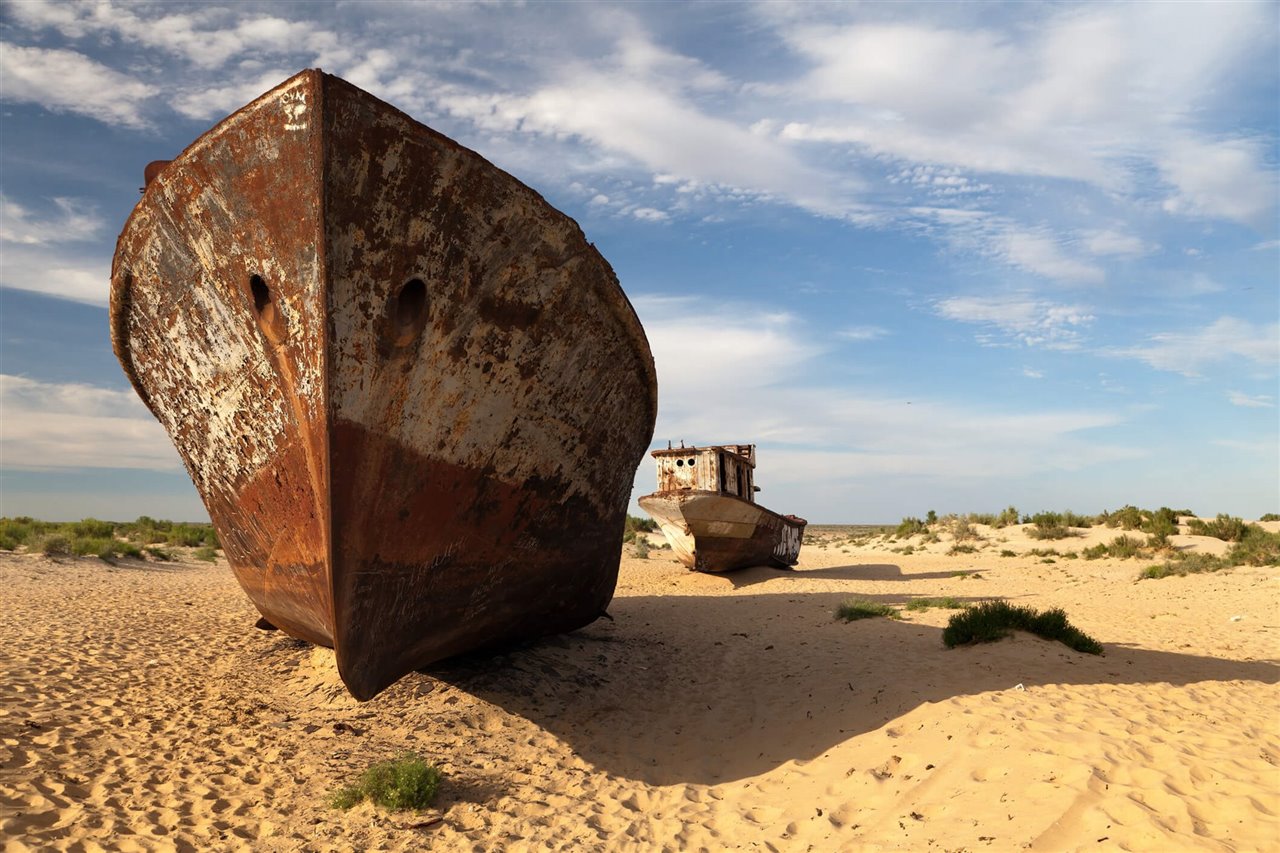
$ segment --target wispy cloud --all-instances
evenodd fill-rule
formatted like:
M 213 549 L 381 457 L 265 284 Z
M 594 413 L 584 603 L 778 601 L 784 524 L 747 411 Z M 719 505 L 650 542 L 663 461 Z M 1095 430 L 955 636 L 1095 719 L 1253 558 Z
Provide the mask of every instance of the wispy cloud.
M 0 191 L 0 242 L 30 245 L 87 241 L 98 236 L 104 224 L 93 205 L 75 199 L 60 197 L 52 199 L 54 209 L 49 216 L 41 217 L 34 215 L 27 209 Z
M 659 421 L 654 438 L 704 443 L 748 438 L 770 447 L 770 484 L 812 485 L 814 476 L 828 482 L 877 475 L 902 475 L 977 478 L 1084 467 L 1104 461 L 1141 455 L 1138 451 L 1093 440 L 1088 430 L 1120 424 L 1124 416 L 1115 412 L 1064 409 L 1012 412 L 920 398 L 906 399 L 872 391 L 808 385 L 801 380 L 822 352 L 795 318 L 736 306 L 731 312 L 715 303 L 695 299 L 651 298 L 636 301 L 657 362 L 660 390 Z M 648 468 L 641 468 L 641 483 L 647 482 Z
M 20 470 L 40 470 L 90 468 L 129 468 L 166 471 L 181 469 L 181 462 L 163 429 L 132 392 L 107 389 L 80 384 L 45 383 L 19 376 L 0 374 L 0 409 L 5 413 L 0 441 L 0 466 Z
M 142 129 L 150 125 L 143 114 L 143 105 L 159 91 L 157 87 L 115 70 L 73 50 L 21 46 L 7 42 L 0 42 L 0 76 L 4 81 L 0 96 L 6 102 L 33 103 L 52 111 L 77 113 L 111 124 Z M 24 3 L 6 5 L 6 10 L 21 9 Z
M 1094 317 L 1082 306 L 1055 303 L 1017 294 L 1003 296 L 957 296 L 938 301 L 935 306 L 937 313 L 945 318 L 962 322 L 981 325 L 1002 333 L 1005 337 L 1027 346 L 1044 346 L 1056 349 L 1073 349 L 1079 346 L 1080 330 L 1092 323 Z
M 862 342 L 876 340 L 890 335 L 889 330 L 878 326 L 852 326 L 837 331 L 836 336 L 844 340 L 856 342 Z
M 1166 332 L 1150 335 L 1146 344 L 1109 350 L 1106 354 L 1140 360 L 1159 370 L 1174 372 L 1197 378 L 1207 366 L 1233 358 L 1239 358 L 1253 363 L 1273 374 L 1280 363 L 1280 324 L 1256 324 L 1235 317 L 1223 316 L 1204 328 L 1175 332 Z
M 1238 391 L 1231 390 L 1227 392 L 1227 398 L 1232 405 L 1249 408 L 1275 408 L 1276 405 L 1273 397 L 1266 395 L 1259 395 L 1251 396 Z

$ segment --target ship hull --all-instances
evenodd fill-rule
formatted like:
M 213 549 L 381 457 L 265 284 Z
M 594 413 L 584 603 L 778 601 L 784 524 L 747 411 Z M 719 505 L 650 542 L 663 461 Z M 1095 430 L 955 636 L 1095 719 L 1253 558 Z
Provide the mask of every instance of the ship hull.
M 209 511 L 235 575 L 263 617 L 289 634 L 335 649 L 339 673 L 354 696 L 366 700 L 409 671 L 460 652 L 580 627 L 596 619 L 613 595 L 631 478 L 651 435 L 656 411 L 656 378 L 645 334 L 611 270 L 574 223 L 517 180 L 471 152 L 336 77 L 309 70 L 293 78 L 208 131 L 150 183 L 121 235 L 112 271 L 112 345 L 135 389 L 168 431 Z
M 758 565 L 789 568 L 797 562 L 806 522 L 793 516 L 783 516 L 741 498 L 708 491 L 657 492 L 639 499 L 638 504 L 655 519 L 677 558 L 691 570 L 715 573 Z

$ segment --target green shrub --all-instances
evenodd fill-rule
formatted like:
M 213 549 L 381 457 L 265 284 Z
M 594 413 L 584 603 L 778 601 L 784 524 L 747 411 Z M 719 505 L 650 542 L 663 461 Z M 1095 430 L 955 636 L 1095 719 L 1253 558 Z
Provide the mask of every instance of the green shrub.
M 1240 542 L 1244 538 L 1247 528 L 1253 526 L 1247 524 L 1240 519 L 1224 514 L 1219 514 L 1214 520 L 1207 522 L 1197 519 L 1192 519 L 1189 523 L 1190 532 L 1195 535 L 1209 536 L 1228 542 Z
M 632 516 L 629 513 L 626 517 L 625 527 L 625 531 L 651 532 L 656 532 L 658 528 L 656 521 L 652 519 Z
M 1264 522 L 1280 521 L 1280 514 L 1274 513 L 1267 513 L 1263 515 L 1257 520 Z
M 1085 559 L 1090 560 L 1108 556 L 1118 558 L 1126 558 L 1140 556 L 1144 547 L 1143 540 L 1123 534 L 1109 543 L 1101 543 L 1084 549 L 1082 553 Z
M 911 517 L 905 517 L 897 528 L 894 535 L 901 538 L 908 537 L 919 533 L 923 533 L 928 529 L 924 522 L 917 518 Z
M 1051 640 L 1059 641 L 1078 651 L 1093 654 L 1102 654 L 1102 645 L 1070 624 L 1061 608 L 1040 612 L 1028 607 L 1012 605 L 1002 600 L 994 600 L 971 605 L 951 617 L 943 633 L 943 642 L 947 647 L 982 642 L 991 642 L 1007 636 L 1014 630 L 1023 630 Z
M 1149 566 L 1140 574 L 1140 578 L 1156 579 L 1172 576 L 1183 576 L 1196 573 L 1215 572 L 1229 567 L 1229 563 L 1221 558 L 1207 554 L 1185 554 L 1176 559 L 1169 560 L 1161 564 Z
M 1017 508 L 1011 505 L 1004 510 L 996 517 L 994 526 L 1001 528 L 1019 524 L 1019 514 Z
M 920 598 L 914 599 L 905 605 L 905 609 L 909 611 L 923 611 L 931 608 L 952 609 L 962 609 L 965 605 L 961 601 L 953 597 L 936 597 L 934 598 Z
M 152 545 L 142 548 L 146 555 L 155 560 L 163 562 L 168 562 L 174 560 L 174 555 L 171 551 Z
M 367 799 L 378 806 L 395 811 L 408 810 L 420 811 L 429 807 L 436 797 L 442 774 L 436 767 L 415 754 L 407 754 L 395 760 L 376 764 L 363 773 L 355 785 L 345 787 L 336 792 L 331 801 L 335 808 L 346 810 Z
M 876 617 L 899 618 L 899 614 L 896 609 L 887 605 L 859 599 L 848 599 L 840 604 L 835 613 L 836 618 L 851 621 Z
M 1135 530 L 1140 528 L 1144 520 L 1142 511 L 1136 507 L 1127 505 L 1114 513 L 1103 513 L 1107 516 L 1106 523 L 1107 527 L 1120 527 L 1125 530 Z
M 955 544 L 947 551 L 948 555 L 952 555 L 969 554 L 974 553 L 978 550 L 975 546 L 967 544 Z
M 205 546 L 199 548 L 194 552 L 193 557 L 198 560 L 212 562 L 216 562 L 217 558 L 217 550 L 212 547 Z
M 69 556 L 72 552 L 71 540 L 65 535 L 58 533 L 51 533 L 43 536 L 39 542 L 39 549 L 45 556 Z
M 1280 534 L 1266 531 L 1257 525 L 1249 524 L 1246 528 L 1240 541 L 1229 550 L 1227 559 L 1232 565 L 1273 566 L 1280 565 Z
M 642 559 L 648 559 L 651 547 L 647 538 L 643 536 L 639 536 L 636 541 L 635 546 L 635 553 L 637 558 Z
M 1016 557 L 1017 553 L 1011 550 L 1007 549 L 1003 549 L 999 552 L 1001 557 Z
M 1030 517 L 1030 522 L 1036 526 L 1026 532 L 1032 538 L 1042 540 L 1052 540 L 1061 539 L 1076 535 L 1069 529 L 1068 520 L 1078 520 L 1080 518 L 1070 513 L 1065 514 L 1053 512 L 1042 512 Z
M 37 522 L 29 518 L 5 518 L 0 520 L 0 540 L 13 544 L 5 546 L 5 550 L 14 550 L 20 546 L 30 544 L 38 534 Z
M 67 527 L 68 532 L 74 539 L 103 539 L 113 537 L 115 532 L 115 524 L 91 518 L 87 518 L 80 521 L 70 523 Z
M 928 512 L 925 519 L 925 523 L 928 525 L 937 524 L 938 518 L 936 511 L 931 509 Z

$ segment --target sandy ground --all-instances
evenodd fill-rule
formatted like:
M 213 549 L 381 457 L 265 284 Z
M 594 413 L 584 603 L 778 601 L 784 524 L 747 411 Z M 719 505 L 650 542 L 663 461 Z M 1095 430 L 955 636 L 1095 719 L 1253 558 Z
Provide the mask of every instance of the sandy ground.
M 1029 556 L 1030 548 L 1078 549 L 1117 531 L 1059 542 L 1030 542 L 1018 530 L 987 531 L 976 553 L 946 556 L 947 540 L 912 554 L 892 553 L 901 543 L 805 545 L 798 572 L 753 569 L 724 576 L 690 574 L 661 551 L 648 560 L 625 557 L 611 621 L 494 656 L 457 661 L 408 677 L 368 704 L 355 703 L 341 690 L 329 652 L 251 628 L 257 616 L 225 565 L 121 564 L 0 554 L 0 834 L 5 850 L 408 849 L 473 850 L 1253 850 L 1280 849 L 1280 569 L 1242 568 L 1215 574 L 1134 582 L 1143 561 Z M 1064 608 L 1075 624 L 1106 644 L 1106 656 L 1094 658 L 1024 634 L 990 645 L 947 650 L 939 638 L 950 612 L 934 609 L 893 620 L 835 621 L 833 609 L 850 595 L 899 606 L 918 596 L 949 596 Z M 329 794 L 372 763 L 410 749 L 426 754 L 447 774 L 437 809 L 427 815 L 383 813 L 366 804 L 344 813 L 327 806 Z

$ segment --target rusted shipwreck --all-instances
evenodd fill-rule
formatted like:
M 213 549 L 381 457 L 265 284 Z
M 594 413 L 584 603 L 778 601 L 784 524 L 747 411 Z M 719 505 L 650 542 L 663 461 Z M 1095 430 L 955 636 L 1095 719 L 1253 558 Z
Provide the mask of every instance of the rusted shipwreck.
M 782 568 L 796 565 L 806 521 L 796 516 L 775 513 L 755 503 L 754 471 L 756 464 L 754 445 L 731 445 L 661 449 L 651 452 L 657 461 L 658 491 L 640 498 L 638 504 L 656 520 L 678 559 L 690 569 L 705 572 L 722 572 L 754 565 L 771 565 Z
M 293 636 L 335 649 L 338 672 L 353 696 L 366 700 L 408 672 L 459 652 L 574 629 L 596 620 L 613 595 L 631 479 L 652 434 L 656 408 L 656 374 L 644 331 L 609 265 L 568 218 L 528 187 L 474 153 L 341 79 L 309 69 L 245 106 L 203 135 L 174 160 L 147 168 L 148 185 L 119 238 L 112 272 L 111 319 L 114 350 L 138 394 L 168 431 L 207 507 L 235 576 L 265 620 Z

